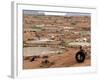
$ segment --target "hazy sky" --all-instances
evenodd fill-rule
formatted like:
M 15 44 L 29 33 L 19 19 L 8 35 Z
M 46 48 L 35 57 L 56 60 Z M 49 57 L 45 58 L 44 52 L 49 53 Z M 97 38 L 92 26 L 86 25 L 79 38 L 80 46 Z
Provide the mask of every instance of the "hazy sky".
M 90 13 L 86 13 L 74 12 L 57 12 L 45 11 L 32 10 L 23 10 L 23 14 L 34 15 L 61 15 L 66 16 L 64 15 L 69 16 L 90 16 L 91 14 Z

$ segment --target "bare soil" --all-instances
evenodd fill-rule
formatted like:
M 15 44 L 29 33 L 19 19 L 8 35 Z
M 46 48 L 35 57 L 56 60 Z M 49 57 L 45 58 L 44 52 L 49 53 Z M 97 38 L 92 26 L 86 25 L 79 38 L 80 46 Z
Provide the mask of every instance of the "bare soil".
M 81 67 L 86 66 L 90 66 L 91 64 L 91 59 L 90 58 L 86 59 L 85 60 L 83 63 L 78 63 L 75 59 L 75 55 L 78 50 L 79 49 L 72 48 L 68 48 L 68 51 L 64 52 L 66 53 L 59 54 L 55 54 L 45 55 L 49 57 L 47 58 L 43 58 L 43 54 L 42 56 L 41 54 L 39 58 L 35 58 L 35 60 L 31 62 L 30 60 L 32 59 L 32 56 L 28 57 L 24 57 L 23 64 L 23 69 L 29 69 L 44 68 L 50 68 L 65 67 L 78 67 L 83 66 Z M 50 61 L 48 63 L 44 63 L 42 62 L 46 60 Z

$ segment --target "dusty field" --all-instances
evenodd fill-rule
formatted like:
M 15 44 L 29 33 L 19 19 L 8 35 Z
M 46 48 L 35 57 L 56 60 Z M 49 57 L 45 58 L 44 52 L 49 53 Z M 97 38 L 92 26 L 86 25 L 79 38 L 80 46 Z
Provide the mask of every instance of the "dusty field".
M 35 59 L 35 60 L 31 62 L 30 59 L 31 61 L 32 57 L 24 57 L 23 64 L 23 69 L 29 69 L 44 68 L 50 68 L 65 67 L 74 67 L 78 66 L 76 67 L 85 66 L 90 66 L 91 65 L 91 61 L 88 57 L 88 59 L 84 59 L 86 60 L 82 63 L 77 63 L 75 59 L 75 55 L 78 50 L 79 49 L 69 48 L 68 49 L 65 53 L 61 54 L 54 54 L 48 55 L 48 58 L 43 58 L 43 55 L 40 55 L 40 57 Z M 42 62 L 47 59 L 49 62 L 50 63 L 46 63 L 46 64 Z
M 41 15 L 30 15 L 26 13 L 26 15 L 24 12 L 23 20 L 24 26 L 23 24 L 24 29 L 23 34 L 23 45 L 24 43 L 23 49 L 25 49 L 24 53 L 23 64 L 23 69 L 28 69 L 45 68 L 50 68 L 65 67 L 69 67 L 90 66 L 91 64 L 91 59 L 90 53 L 91 53 L 90 49 L 91 45 L 90 46 L 91 39 L 90 35 L 91 36 L 90 32 L 91 28 L 91 17 L 89 16 L 54 16 L 45 15 L 47 16 Z M 88 52 L 89 56 L 90 57 L 87 57 L 83 63 L 78 63 L 75 58 L 76 52 L 80 49 L 74 48 L 71 47 L 78 46 L 80 45 L 85 47 L 87 48 L 83 49 L 88 51 L 85 52 Z M 55 53 L 55 51 L 52 55 L 51 52 L 49 55 L 49 49 L 47 49 L 44 51 L 44 49 L 42 48 L 36 50 L 35 46 L 36 47 L 45 47 L 45 48 L 49 47 L 54 49 L 55 48 L 60 49 L 60 47 L 63 47 L 64 51 L 63 53 Z M 34 49 L 30 48 L 31 49 L 27 49 L 30 47 L 34 47 Z M 41 54 L 41 52 L 44 52 L 47 54 Z M 33 56 L 33 54 L 36 55 L 38 54 L 38 58 L 37 56 Z M 36 57 L 32 60 L 34 61 L 31 61 L 33 57 Z M 39 50 L 40 52 L 37 51 Z M 89 46 L 87 47 L 85 46 Z M 66 48 L 68 49 L 65 49 Z

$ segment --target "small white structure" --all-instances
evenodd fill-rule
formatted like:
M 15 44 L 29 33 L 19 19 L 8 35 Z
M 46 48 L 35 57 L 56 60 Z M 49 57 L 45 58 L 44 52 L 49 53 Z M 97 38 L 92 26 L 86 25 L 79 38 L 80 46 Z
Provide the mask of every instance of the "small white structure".
M 78 42 L 87 42 L 87 38 L 79 38 L 74 41 Z

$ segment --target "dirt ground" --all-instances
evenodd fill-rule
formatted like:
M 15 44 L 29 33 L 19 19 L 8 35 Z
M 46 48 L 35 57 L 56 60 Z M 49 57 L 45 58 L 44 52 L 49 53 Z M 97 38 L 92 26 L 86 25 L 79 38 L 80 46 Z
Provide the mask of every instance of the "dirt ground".
M 44 59 L 43 55 L 41 55 L 37 58 L 35 58 L 35 60 L 31 62 L 30 60 L 32 59 L 32 56 L 28 57 L 24 57 L 23 64 L 23 69 L 35 69 L 38 68 L 36 69 L 41 68 L 50 68 L 65 67 L 75 67 L 86 66 L 90 66 L 91 64 L 91 60 L 89 57 L 87 60 L 87 57 L 83 63 L 78 63 L 75 59 L 75 55 L 78 50 L 79 49 L 69 48 L 68 48 L 65 53 L 59 54 L 55 54 L 45 55 L 49 57 L 45 58 Z M 43 62 L 46 60 L 50 61 L 46 63 Z

